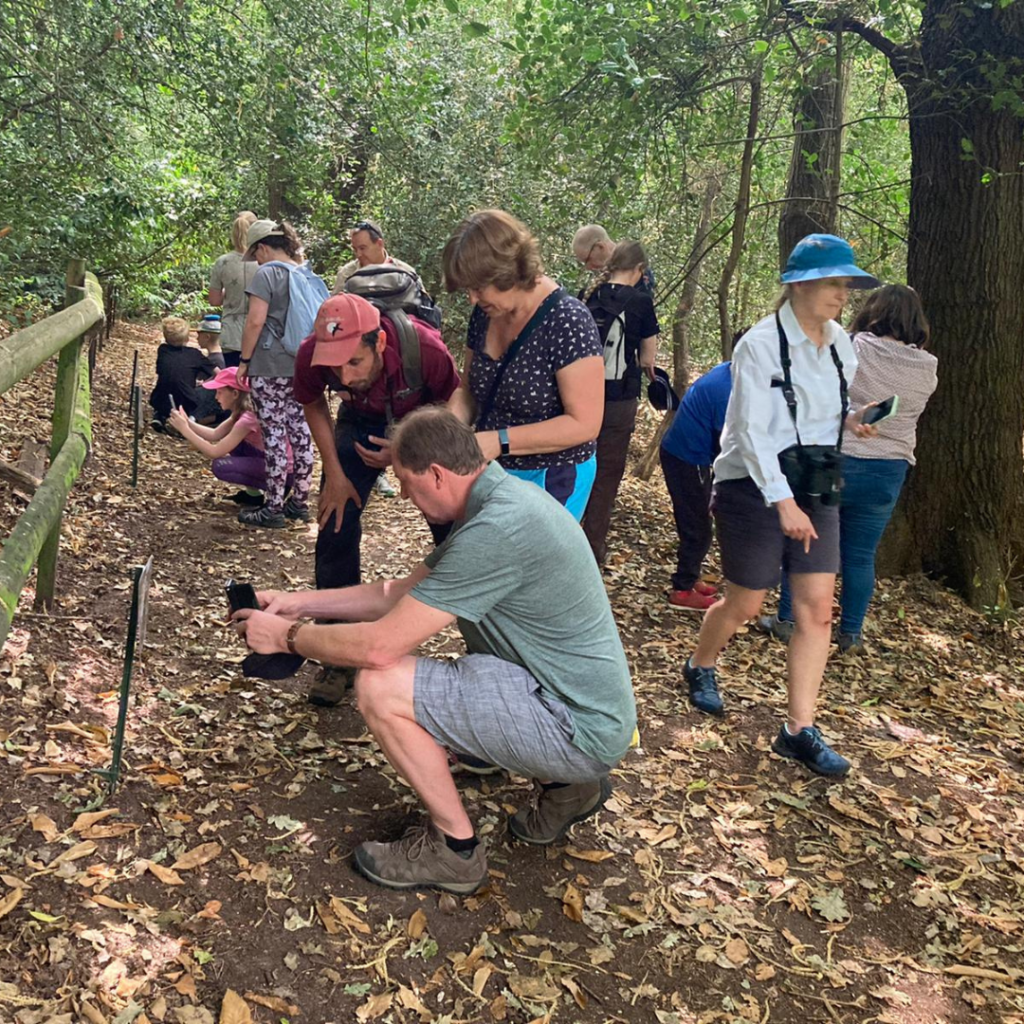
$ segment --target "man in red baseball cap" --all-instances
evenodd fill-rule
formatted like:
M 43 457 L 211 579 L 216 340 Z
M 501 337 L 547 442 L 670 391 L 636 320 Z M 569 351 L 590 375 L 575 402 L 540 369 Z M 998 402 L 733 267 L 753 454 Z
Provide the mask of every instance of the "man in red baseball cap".
M 411 388 L 406 380 L 399 334 L 388 315 L 360 296 L 345 293 L 330 297 L 320 307 L 313 334 L 303 342 L 296 357 L 293 385 L 296 400 L 303 405 L 309 427 L 321 456 L 324 472 L 318 504 L 319 531 L 316 548 L 316 587 L 326 589 L 360 584 L 361 510 L 376 480 L 391 460 L 388 427 L 417 407 L 446 402 L 459 384 L 459 375 L 451 355 L 437 330 L 413 315 L 408 315 L 419 341 L 419 385 Z M 339 703 L 350 680 L 344 670 L 327 667 L 308 695 L 309 702 L 327 707 Z M 326 392 L 337 391 L 341 400 L 336 423 L 332 423 Z M 436 544 L 446 537 L 450 525 L 429 524 Z

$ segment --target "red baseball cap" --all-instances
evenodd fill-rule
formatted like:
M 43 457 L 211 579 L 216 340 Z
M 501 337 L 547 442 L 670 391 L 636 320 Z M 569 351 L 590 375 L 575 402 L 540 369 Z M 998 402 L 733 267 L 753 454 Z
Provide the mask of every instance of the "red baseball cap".
M 360 296 L 349 294 L 339 294 L 330 297 L 321 305 L 315 323 L 315 345 L 311 361 L 312 365 L 340 366 L 348 361 L 356 351 L 364 335 L 380 330 L 380 314 L 376 307 Z

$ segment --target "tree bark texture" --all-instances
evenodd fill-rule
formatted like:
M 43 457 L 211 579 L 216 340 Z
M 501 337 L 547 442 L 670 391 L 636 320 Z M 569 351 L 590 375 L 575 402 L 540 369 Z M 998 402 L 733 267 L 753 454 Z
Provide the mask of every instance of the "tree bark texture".
M 1024 3 L 966 8 L 953 0 L 931 0 L 924 9 L 918 62 L 905 63 L 906 52 L 888 55 L 909 96 L 912 163 L 908 280 L 919 292 L 932 328 L 932 350 L 939 359 L 939 386 L 919 424 L 917 461 L 879 565 L 887 572 L 921 570 L 945 579 L 976 608 L 995 607 L 1005 603 L 1009 579 L 1022 571 L 1019 558 L 1024 552 L 1024 204 L 1024 118 L 1020 110 L 1021 95 L 998 110 L 993 102 L 1001 67 L 1007 83 L 1024 72 Z
M 761 76 L 759 71 L 751 81 L 747 131 L 743 150 L 732 231 L 731 247 L 720 277 L 717 292 L 722 357 L 724 361 L 731 358 L 733 329 L 729 312 L 729 289 L 744 246 L 746 226 L 749 212 L 753 154 L 759 119 L 762 84 Z
M 784 267 L 789 253 L 802 238 L 813 233 L 836 233 L 838 220 L 836 200 L 841 173 L 842 136 L 848 77 L 843 72 L 843 60 L 840 53 L 835 61 L 823 62 L 812 70 L 798 95 L 794 117 L 795 136 L 787 179 L 786 202 L 783 206 L 778 226 L 780 269 Z
M 715 204 L 722 187 L 722 175 L 716 168 L 706 182 L 701 212 L 692 247 L 685 266 L 685 279 L 675 313 L 672 330 L 673 348 L 673 386 L 681 399 L 689 384 L 689 317 L 693 309 L 699 288 L 702 260 L 713 217 Z M 644 480 L 649 480 L 658 461 L 661 441 L 673 418 L 675 412 L 666 412 L 645 452 L 634 471 L 634 475 Z

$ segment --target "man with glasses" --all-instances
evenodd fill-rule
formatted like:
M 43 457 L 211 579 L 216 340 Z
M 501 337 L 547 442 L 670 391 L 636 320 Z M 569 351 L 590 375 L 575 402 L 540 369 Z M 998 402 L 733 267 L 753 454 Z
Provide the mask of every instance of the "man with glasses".
M 603 226 L 595 224 L 582 226 L 576 233 L 573 240 L 573 251 L 578 262 L 588 270 L 595 274 L 599 273 L 604 268 L 616 246 L 616 242 L 612 240 Z M 653 271 L 648 267 L 644 271 L 637 289 L 653 296 L 655 285 Z
M 355 258 L 346 264 L 338 271 L 333 288 L 333 294 L 344 293 L 346 282 L 359 268 L 374 265 L 392 265 L 418 277 L 416 270 L 408 264 L 389 255 L 386 248 L 381 228 L 378 224 L 370 220 L 361 220 L 354 225 L 350 233 L 350 242 Z

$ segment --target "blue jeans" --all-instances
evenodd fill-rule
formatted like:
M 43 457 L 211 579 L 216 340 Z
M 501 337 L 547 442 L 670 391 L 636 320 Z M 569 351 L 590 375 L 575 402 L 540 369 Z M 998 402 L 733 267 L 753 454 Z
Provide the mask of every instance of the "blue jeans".
M 843 463 L 843 486 L 840 505 L 840 541 L 842 582 L 840 599 L 841 609 L 840 632 L 847 634 L 860 634 L 875 585 L 875 553 L 900 494 L 909 464 L 902 459 L 868 459 L 846 456 Z M 779 618 L 789 621 L 794 620 L 787 576 L 783 576 L 780 593 Z

